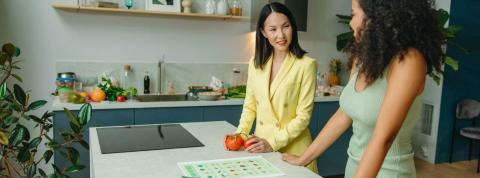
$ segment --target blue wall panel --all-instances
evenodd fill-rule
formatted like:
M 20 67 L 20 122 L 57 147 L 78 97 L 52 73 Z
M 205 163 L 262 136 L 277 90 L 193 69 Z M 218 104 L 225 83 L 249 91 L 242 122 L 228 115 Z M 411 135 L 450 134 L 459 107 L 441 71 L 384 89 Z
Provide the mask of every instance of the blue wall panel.
M 456 103 L 462 99 L 468 98 L 480 100 L 480 35 L 479 31 L 480 27 L 480 21 L 478 18 L 480 15 L 480 1 L 476 0 L 460 0 L 451 2 L 451 13 L 450 24 L 463 26 L 463 30 L 459 33 L 454 41 L 460 44 L 471 51 L 467 56 L 453 46 L 448 46 L 447 54 L 460 61 L 460 66 L 459 71 L 454 71 L 449 67 L 445 67 L 444 83 L 443 87 L 441 105 L 436 157 L 436 162 L 439 163 L 449 161 L 451 140 L 452 135 L 455 134 L 453 149 L 453 160 L 464 160 L 468 159 L 469 151 L 468 147 L 469 141 L 458 135 L 458 129 L 470 124 L 467 122 L 461 122 L 455 131 L 452 134 L 452 129 L 454 123 Z M 474 145 L 473 154 L 474 158 L 477 156 L 478 146 Z

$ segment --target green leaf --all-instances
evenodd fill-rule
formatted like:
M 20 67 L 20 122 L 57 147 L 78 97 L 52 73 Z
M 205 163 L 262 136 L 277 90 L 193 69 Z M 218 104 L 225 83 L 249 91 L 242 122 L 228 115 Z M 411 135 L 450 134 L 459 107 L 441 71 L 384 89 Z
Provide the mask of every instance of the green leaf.
M 7 127 L 8 127 L 13 124 L 17 123 L 18 119 L 18 117 L 14 116 L 10 116 L 6 118 L 4 122 Z
M 21 53 L 21 52 L 20 48 L 16 47 L 15 50 L 15 52 L 13 56 L 16 57 L 18 57 Z
M 2 51 L 6 53 L 6 54 L 10 56 L 14 56 L 14 55 L 16 52 L 16 47 L 11 43 L 7 43 L 2 46 Z
M 71 111 L 66 108 L 64 108 L 64 111 L 69 119 L 71 120 L 69 121 L 75 125 L 75 126 L 80 127 L 80 125 L 78 120 L 79 119 L 75 117 Z
M 1 84 L 0 89 L 0 98 L 2 99 L 7 96 L 7 85 L 8 84 L 5 83 Z
M 33 165 L 29 167 L 28 172 L 27 178 L 28 177 L 29 178 L 33 178 L 35 176 L 37 168 L 35 164 L 33 164 Z
M 451 67 L 453 70 L 458 71 L 459 67 L 459 65 L 458 61 L 448 56 L 446 56 L 445 59 L 445 64 Z
M 85 149 L 89 150 L 89 144 L 84 140 L 80 140 L 79 142 Z
M 79 134 L 81 130 L 80 127 L 77 126 L 71 122 L 69 124 L 71 128 L 75 133 Z
M 23 109 L 21 105 L 16 102 L 12 102 L 14 103 L 11 103 L 10 108 L 15 111 L 19 112 L 23 111 Z
M 8 56 L 4 53 L 0 53 L 0 65 L 3 66 L 4 66 L 6 61 L 7 61 Z
M 38 170 L 40 175 L 44 178 L 47 178 L 47 176 L 45 172 L 44 173 L 43 169 L 39 168 Z
M 44 100 L 38 100 L 34 102 L 33 102 L 28 106 L 28 110 L 35 110 L 43 106 L 48 102 Z
M 35 138 L 30 142 L 29 147 L 30 149 L 35 148 L 41 143 L 42 139 L 41 137 L 37 137 Z
M 54 171 L 56 174 L 63 175 L 59 168 L 54 164 L 52 164 L 52 166 L 54 169 Z
M 54 141 L 52 141 L 50 142 L 46 145 L 53 149 L 57 149 L 60 148 L 61 145 Z
M 23 82 L 23 79 L 19 76 L 15 74 L 11 74 L 11 76 L 18 80 L 19 82 Z
M 50 160 L 53 154 L 53 151 L 52 150 L 48 150 L 44 152 L 43 157 L 45 161 L 45 164 L 47 164 Z
M 437 75 L 432 72 L 428 74 L 430 75 L 429 76 L 434 80 L 437 85 L 440 85 L 440 82 L 441 78 Z
M 38 117 L 34 115 L 29 115 L 28 117 L 36 122 L 40 124 L 44 124 L 44 121 Z
M 348 20 L 348 21 L 352 19 L 352 15 L 346 15 L 336 14 L 337 17 L 342 20 Z
M 65 172 L 70 173 L 77 172 L 85 168 L 85 166 L 83 165 L 73 165 L 65 170 L 67 171 Z
M 437 9 L 439 10 L 436 10 L 438 21 L 440 26 L 443 27 L 445 26 L 449 18 L 449 14 L 446 10 L 442 9 Z
M 464 53 L 465 54 L 469 55 L 470 53 L 471 52 L 467 49 L 463 47 L 459 44 L 455 42 L 452 40 L 448 40 L 447 43 L 452 46 L 458 49 Z
M 46 111 L 42 116 L 43 119 L 48 118 L 49 118 L 55 115 L 55 113 L 54 112 L 50 112 Z
M 26 106 L 27 100 L 26 102 L 27 98 L 25 91 L 19 86 L 20 85 L 14 84 L 14 94 L 15 98 L 22 106 Z
M 347 32 L 337 35 L 337 50 L 340 51 L 344 49 L 348 42 L 352 40 L 353 36 L 353 32 L 351 31 L 349 32 Z
M 55 174 L 51 174 L 47 177 L 50 178 L 57 178 L 57 175 Z
M 25 148 L 21 148 L 23 149 L 20 149 L 18 154 L 17 157 L 18 161 L 22 162 L 23 163 L 24 163 L 30 160 L 31 156 L 31 154 L 29 150 Z
M 18 124 L 11 133 L 10 140 L 11 145 L 16 146 L 22 142 L 23 140 L 27 140 L 27 137 L 29 140 L 29 133 L 27 129 L 27 128 L 20 124 Z
M 85 125 L 90 121 L 92 108 L 91 104 L 87 103 L 85 104 L 83 104 L 79 111 L 78 115 L 76 116 L 79 118 L 79 122 L 81 126 L 83 126 Z
M 79 153 L 76 149 L 72 147 L 68 147 L 67 150 L 67 158 L 72 164 L 77 165 L 78 165 L 80 160 Z

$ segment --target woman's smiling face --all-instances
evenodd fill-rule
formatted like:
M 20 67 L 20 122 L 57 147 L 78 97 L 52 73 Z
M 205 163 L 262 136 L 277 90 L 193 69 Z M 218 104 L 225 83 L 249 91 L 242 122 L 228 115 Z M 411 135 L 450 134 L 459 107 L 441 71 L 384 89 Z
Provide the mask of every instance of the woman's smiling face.
M 282 14 L 283 13 L 272 12 L 267 18 L 265 21 L 262 32 L 263 36 L 268 39 L 269 42 L 273 47 L 275 51 L 288 51 L 292 38 L 292 34 L 293 30 L 289 21 L 286 15 Z

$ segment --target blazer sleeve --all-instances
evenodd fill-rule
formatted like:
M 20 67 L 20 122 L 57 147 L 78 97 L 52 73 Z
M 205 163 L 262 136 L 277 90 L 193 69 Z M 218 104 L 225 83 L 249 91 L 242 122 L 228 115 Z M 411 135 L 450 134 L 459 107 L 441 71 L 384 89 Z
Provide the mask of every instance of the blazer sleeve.
M 249 134 L 252 127 L 252 126 L 254 119 L 255 121 L 257 108 L 256 103 L 256 99 L 255 94 L 253 89 L 254 87 L 255 82 L 253 81 L 255 68 L 254 66 L 253 59 L 251 59 L 249 65 L 248 70 L 248 74 L 246 90 L 246 96 L 244 100 L 243 108 L 241 116 L 238 127 L 236 131 L 236 133 L 242 133 Z
M 313 109 L 315 93 L 316 83 L 316 62 L 313 60 L 307 64 L 303 71 L 302 78 L 300 85 L 299 97 L 298 104 L 296 110 L 296 117 L 289 122 L 286 126 L 277 131 L 275 135 L 274 141 L 271 145 L 272 149 L 276 151 L 288 145 L 291 141 L 297 137 L 308 127 Z

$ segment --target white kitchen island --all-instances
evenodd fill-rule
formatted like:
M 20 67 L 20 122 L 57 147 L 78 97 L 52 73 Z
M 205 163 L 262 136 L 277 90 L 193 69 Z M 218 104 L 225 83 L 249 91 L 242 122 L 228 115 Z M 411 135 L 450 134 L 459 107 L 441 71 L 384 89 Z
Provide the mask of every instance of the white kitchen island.
M 223 144 L 224 135 L 235 131 L 235 127 L 224 121 L 217 121 L 213 122 L 204 122 L 184 123 L 180 124 L 206 146 L 198 147 L 159 150 L 102 154 L 100 148 L 96 128 L 90 128 L 90 173 L 92 178 L 132 178 L 136 177 L 149 178 L 178 178 L 182 177 L 181 171 L 177 165 L 178 162 L 185 162 L 207 160 L 232 158 L 258 156 L 260 155 L 284 172 L 286 175 L 280 177 L 299 178 L 310 178 L 321 177 L 304 167 L 291 165 L 281 160 L 281 154 L 277 152 L 257 154 L 253 154 L 243 151 L 225 151 Z

